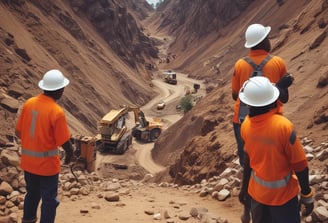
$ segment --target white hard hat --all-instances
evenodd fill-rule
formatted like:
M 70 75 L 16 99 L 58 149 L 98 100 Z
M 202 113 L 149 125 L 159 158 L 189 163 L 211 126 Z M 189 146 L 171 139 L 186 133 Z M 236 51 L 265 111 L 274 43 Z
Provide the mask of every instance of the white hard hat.
M 39 82 L 38 86 L 43 90 L 49 91 L 53 91 L 58 90 L 65 87 L 69 84 L 69 80 L 66 78 L 64 76 L 61 71 L 54 69 L 52 70 L 50 70 L 44 74 L 43 79 L 39 81 Z
M 278 99 L 279 95 L 279 91 L 277 87 L 272 83 L 269 80 L 269 79 L 263 76 L 256 76 L 251 78 L 243 84 L 243 86 L 240 91 L 239 93 L 239 97 L 242 102 L 250 106 L 257 107 L 262 107 L 270 104 L 274 102 Z
M 245 33 L 245 40 L 246 38 L 245 47 L 247 48 L 251 48 L 257 45 L 263 41 L 268 35 L 271 30 L 271 27 L 269 26 L 264 27 L 263 25 L 259 24 L 251 24 L 247 29 Z

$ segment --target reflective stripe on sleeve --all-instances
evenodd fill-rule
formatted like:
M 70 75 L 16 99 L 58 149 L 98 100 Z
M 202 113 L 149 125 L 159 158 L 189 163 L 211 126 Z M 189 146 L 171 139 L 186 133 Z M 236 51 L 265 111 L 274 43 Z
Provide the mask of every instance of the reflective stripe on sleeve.
M 297 132 L 293 131 L 292 132 L 289 139 L 290 144 L 294 145 L 293 144 L 295 143 L 296 139 L 296 133 Z
M 33 151 L 22 148 L 22 154 L 29 156 L 41 158 L 46 157 L 55 156 L 59 154 L 59 150 L 57 149 L 52 150 L 48 151 L 42 152 Z
M 307 198 L 302 196 L 302 194 L 300 198 L 301 203 L 309 204 L 314 202 L 314 200 L 313 196 Z
M 252 169 L 251 175 L 254 180 L 259 184 L 265 187 L 272 189 L 280 188 L 286 186 L 287 186 L 288 183 L 291 177 L 291 173 L 290 173 L 285 177 L 282 179 L 274 181 L 266 181 L 262 179 L 255 175 L 254 171 Z

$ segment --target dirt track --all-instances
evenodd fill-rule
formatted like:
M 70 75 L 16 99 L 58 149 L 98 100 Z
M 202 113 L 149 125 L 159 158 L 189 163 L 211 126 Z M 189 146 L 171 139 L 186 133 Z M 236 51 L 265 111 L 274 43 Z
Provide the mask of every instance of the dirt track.
M 175 109 L 180 100 L 185 94 L 186 88 L 193 88 L 193 83 L 198 83 L 202 87 L 198 90 L 197 95 L 204 96 L 205 94 L 205 88 L 200 81 L 198 81 L 188 78 L 186 75 L 178 73 L 177 75 L 178 85 L 172 85 L 165 83 L 161 77 L 161 72 L 157 71 L 154 75 L 156 78 L 152 81 L 159 94 L 140 109 L 145 113 L 147 119 L 151 119 L 155 117 L 158 117 L 162 119 L 164 123 L 164 131 L 172 124 L 179 120 L 183 115 Z M 125 165 L 138 165 L 144 168 L 148 172 L 153 174 L 161 171 L 166 168 L 157 164 L 152 160 L 151 153 L 154 143 L 141 143 L 134 140 L 131 147 L 124 155 L 105 155 L 97 154 L 96 163 L 97 170 L 105 163 Z M 156 105 L 161 99 L 167 104 L 163 110 L 157 110 Z M 129 126 L 132 128 L 133 124 L 133 117 L 129 117 L 132 119 L 127 121 Z M 107 175 L 103 173 L 102 175 Z

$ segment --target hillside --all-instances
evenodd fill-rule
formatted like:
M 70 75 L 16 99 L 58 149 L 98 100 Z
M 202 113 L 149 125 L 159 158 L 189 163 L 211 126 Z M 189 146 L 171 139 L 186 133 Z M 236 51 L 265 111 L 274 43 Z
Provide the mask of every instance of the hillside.
M 108 4 L 103 4 L 99 1 L 90 2 L 86 1 L 74 1 L 69 4 L 65 1 L 15 1 L 1 1 L 0 6 L 0 38 L 1 90 L 0 103 L 2 108 L 0 116 L 1 125 L 0 144 L 4 145 L 12 139 L 15 116 L 19 106 L 32 95 L 40 93 L 37 83 L 48 69 L 59 68 L 71 80 L 71 84 L 67 89 L 63 98 L 60 102 L 67 111 L 70 127 L 74 134 L 95 134 L 97 121 L 112 108 L 116 108 L 121 104 L 133 104 L 142 105 L 151 99 L 155 93 L 149 83 L 151 75 L 146 65 L 153 59 L 157 57 L 157 49 L 151 39 L 144 35 L 139 28 L 136 21 L 127 10 L 125 5 L 116 1 L 108 1 Z M 152 9 L 144 8 L 145 13 Z
M 233 66 L 236 60 L 246 55 L 248 51 L 244 47 L 244 32 L 250 23 L 261 23 L 272 26 L 270 37 L 272 45 L 271 53 L 281 56 L 286 62 L 288 71 L 294 75 L 295 81 L 290 90 L 290 100 L 284 107 L 285 115 L 294 122 L 300 138 L 313 138 L 315 146 L 327 141 L 328 73 L 327 53 L 328 9 L 327 1 L 286 1 L 282 4 L 272 1 L 239 1 L 244 3 L 241 8 L 237 3 L 230 3 L 224 4 L 217 1 L 209 1 L 208 5 L 204 4 L 198 11 L 197 4 L 189 4 L 185 1 L 169 1 L 160 8 L 164 12 L 145 21 L 153 31 L 153 35 L 175 35 L 175 39 L 171 44 L 168 52 L 176 55 L 176 59 L 172 59 L 169 63 L 160 63 L 162 69 L 174 69 L 187 74 L 191 77 L 204 80 L 204 85 L 213 85 L 212 91 L 204 98 L 187 114 L 166 132 L 160 138 L 156 143 L 153 152 L 154 159 L 161 164 L 171 163 L 171 176 L 180 178 L 181 182 L 198 182 L 202 179 L 220 173 L 226 162 L 236 159 L 236 148 L 231 121 L 233 101 L 230 88 Z M 211 13 L 210 9 L 215 10 L 225 17 L 225 20 L 215 19 L 215 14 Z M 198 12 L 203 10 L 202 19 L 195 19 Z M 198 29 L 202 29 L 203 33 L 194 32 Z M 185 13 L 176 13 L 183 8 Z M 203 21 L 208 25 L 198 25 Z
M 272 53 L 280 56 L 286 61 L 288 70 L 296 79 L 290 90 L 290 101 L 285 106 L 285 115 L 294 122 L 298 135 L 308 150 L 314 149 L 309 154 L 311 174 L 321 176 L 320 180 L 313 178 L 316 189 L 320 192 L 316 199 L 323 197 L 327 190 L 327 170 L 328 112 L 328 50 L 328 1 L 289 0 L 277 1 L 263 0 L 209 1 L 165 0 L 155 11 L 143 0 L 76 0 L 72 1 L 12 0 L 0 2 L 0 111 L 1 183 L 13 181 L 20 190 L 24 191 L 14 176 L 22 180 L 17 159 L 14 163 L 16 167 L 6 167 L 11 152 L 19 148 L 13 132 L 18 110 L 26 99 L 41 92 L 37 87 L 38 82 L 48 69 L 59 68 L 71 81 L 59 103 L 64 107 L 72 134 L 95 135 L 97 127 L 97 121 L 111 109 L 123 104 L 144 106 L 159 94 L 152 80 L 161 75 L 161 70 L 172 69 L 177 71 L 179 77 L 185 74 L 201 83 L 200 87 L 208 93 L 190 111 L 164 131 L 154 145 L 151 158 L 166 169 L 148 181 L 157 183 L 163 188 L 130 179 L 102 179 L 111 186 L 119 184 L 124 202 L 110 204 L 102 198 L 100 211 L 92 210 L 94 216 L 82 213 L 85 205 L 93 205 L 93 201 L 105 195 L 104 182 L 98 183 L 99 177 L 92 174 L 87 176 L 94 180 L 90 196 L 67 196 L 61 191 L 64 204 L 60 206 L 59 219 L 63 222 L 90 222 L 90 217 L 95 217 L 103 221 L 110 219 L 119 222 L 145 222 L 146 217 L 140 213 L 172 208 L 175 217 L 195 206 L 209 206 L 210 211 L 214 210 L 216 216 L 222 216 L 238 222 L 241 209 L 236 197 L 239 185 L 236 146 L 231 122 L 233 102 L 230 89 L 233 66 L 236 60 L 249 52 L 243 47 L 245 28 L 252 23 L 261 23 L 271 26 Z M 228 186 L 234 194 L 226 202 L 218 203 L 209 194 L 214 181 L 220 185 L 218 176 L 227 169 L 233 172 Z M 176 104 L 169 104 L 162 112 L 150 111 L 155 114 L 175 111 Z M 134 169 L 124 176 L 140 177 Z M 200 222 L 197 217 L 187 222 Z M 116 211 L 115 215 L 108 211 L 108 207 Z M 71 217 L 71 206 L 76 206 Z M 311 154 L 321 154 L 320 159 Z M 127 212 L 136 215 L 131 217 Z M 78 220 L 83 215 L 83 221 Z
M 277 54 L 286 60 L 288 69 L 295 77 L 295 82 L 290 89 L 291 98 L 289 103 L 285 105 L 285 115 L 295 123 L 300 138 L 309 137 L 317 144 L 327 140 L 327 79 L 328 73 L 327 58 L 327 1 L 287 1 L 282 4 L 270 1 L 245 1 L 227 2 L 209 1 L 199 8 L 197 2 L 191 3 L 187 1 L 166 1 L 155 11 L 142 1 L 132 1 L 120 2 L 114 1 L 102 2 L 74 1 L 69 4 L 60 0 L 49 2 L 35 1 L 13 1 L 1 3 L 1 45 L 1 109 L 0 119 L 3 124 L 0 136 L 2 146 L 10 145 L 14 139 L 13 134 L 16 112 L 25 99 L 40 92 L 35 85 L 46 70 L 56 67 L 61 69 L 72 81 L 60 102 L 67 111 L 70 127 L 73 134 L 95 135 L 97 121 L 109 110 L 123 104 L 144 105 L 157 93 L 150 82 L 153 74 L 151 69 L 173 69 L 186 74 L 193 78 L 202 80 L 209 93 L 199 104 L 182 119 L 163 134 L 155 145 L 152 157 L 160 164 L 179 170 L 189 158 L 179 156 L 184 150 L 203 154 L 198 163 L 206 162 L 209 168 L 204 175 L 197 176 L 202 168 L 194 173 L 197 180 L 220 173 L 223 167 L 217 164 L 219 160 L 232 161 L 235 157 L 235 145 L 231 122 L 233 100 L 230 96 L 230 82 L 233 65 L 240 55 L 245 55 L 248 51 L 243 48 L 244 31 L 249 23 L 258 22 L 272 26 L 272 53 Z M 164 52 L 159 50 L 160 44 L 171 44 Z M 170 63 L 160 63 L 164 56 L 170 58 Z M 211 157 L 211 164 L 207 163 L 208 157 Z M 208 147 L 209 152 L 203 152 Z

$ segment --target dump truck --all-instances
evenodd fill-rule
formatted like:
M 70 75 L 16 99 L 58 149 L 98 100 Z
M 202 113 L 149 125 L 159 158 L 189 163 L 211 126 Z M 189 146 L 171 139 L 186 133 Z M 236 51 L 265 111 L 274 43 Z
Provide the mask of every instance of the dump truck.
M 114 109 L 107 113 L 98 123 L 98 129 L 100 137 L 100 142 L 98 146 L 98 151 L 106 153 L 120 154 L 124 154 L 132 143 L 132 136 L 137 140 L 145 142 L 151 142 L 157 139 L 162 132 L 163 124 L 161 120 L 155 119 L 151 122 L 146 119 L 144 114 L 139 107 L 135 106 L 122 106 L 122 108 L 118 110 Z M 133 112 L 134 116 L 135 125 L 132 129 L 128 129 L 125 121 L 127 116 L 129 112 Z
M 164 74 L 164 81 L 167 83 L 176 85 L 177 83 L 176 74 L 177 73 L 171 70 L 167 70 L 169 71 L 166 71 L 162 74 Z

